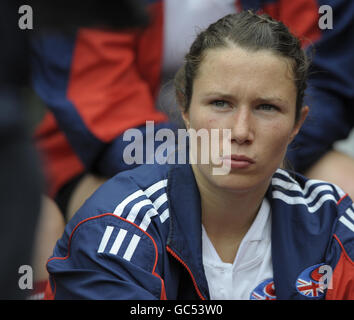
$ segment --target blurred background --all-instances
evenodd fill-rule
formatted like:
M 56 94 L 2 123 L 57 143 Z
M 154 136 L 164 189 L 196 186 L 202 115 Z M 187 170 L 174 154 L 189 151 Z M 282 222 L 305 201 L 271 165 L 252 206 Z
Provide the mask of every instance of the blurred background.
M 42 164 L 33 138 L 36 128 L 46 114 L 47 106 L 34 90 L 31 80 L 31 54 L 30 44 L 33 34 L 42 31 L 69 34 L 74 32 L 80 27 L 89 27 L 96 26 L 118 30 L 129 28 L 147 26 L 149 19 L 145 2 L 137 0 L 121 1 L 103 4 L 98 1 L 86 1 L 84 5 L 70 1 L 51 2 L 36 0 L 32 1 L 0 0 L 0 37 L 1 41 L 0 62 L 0 233 L 0 247 L 3 254 L 0 265 L 0 299 L 25 299 L 36 296 L 35 282 L 37 277 L 37 265 L 45 269 L 44 257 L 36 264 L 35 259 L 38 235 L 40 231 L 41 213 L 44 206 L 43 196 L 46 192 L 46 180 Z M 46 241 L 46 235 L 42 235 L 40 242 Z M 36 298 L 43 298 L 42 293 Z M 22 265 L 31 267 L 23 269 Z M 45 234 L 50 234 L 51 229 Z

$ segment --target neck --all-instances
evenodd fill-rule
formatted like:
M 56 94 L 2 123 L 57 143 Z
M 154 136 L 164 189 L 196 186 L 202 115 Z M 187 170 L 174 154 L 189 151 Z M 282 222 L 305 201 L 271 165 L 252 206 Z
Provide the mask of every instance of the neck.
M 236 193 L 210 188 L 201 185 L 199 188 L 201 196 L 202 220 L 205 228 L 210 232 L 214 231 L 221 234 L 223 233 L 227 234 L 232 233 L 242 232 L 250 227 L 258 212 L 263 200 L 266 190 L 261 190 L 258 192 L 244 192 Z
M 213 185 L 198 175 L 195 175 L 201 198 L 202 222 L 209 237 L 220 257 L 225 262 L 233 262 L 237 252 L 238 247 L 254 220 L 259 210 L 266 192 L 268 185 L 256 188 L 252 190 L 238 191 L 226 190 Z

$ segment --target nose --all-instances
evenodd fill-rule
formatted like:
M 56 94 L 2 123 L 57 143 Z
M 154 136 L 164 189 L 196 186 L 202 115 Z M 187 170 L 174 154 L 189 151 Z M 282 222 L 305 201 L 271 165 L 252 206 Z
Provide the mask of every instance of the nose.
M 232 142 L 236 142 L 238 144 L 251 144 L 254 139 L 254 133 L 252 121 L 252 113 L 247 106 L 239 106 L 235 112 L 233 119 L 232 138 L 231 136 Z

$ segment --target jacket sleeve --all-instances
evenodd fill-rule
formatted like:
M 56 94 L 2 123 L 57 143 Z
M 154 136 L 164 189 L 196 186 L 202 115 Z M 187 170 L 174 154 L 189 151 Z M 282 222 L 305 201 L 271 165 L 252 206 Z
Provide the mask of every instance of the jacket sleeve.
M 163 281 L 155 270 L 158 257 L 158 250 L 155 242 L 150 235 L 133 223 L 116 215 L 109 213 L 104 213 L 82 220 L 75 226 L 69 226 L 55 248 L 54 254 L 47 263 L 47 268 L 50 275 L 50 285 L 53 299 L 87 299 L 140 300 L 163 299 L 165 294 Z
M 110 176 L 122 170 L 120 166 L 121 162 L 122 134 L 129 128 L 143 126 L 148 119 L 158 123 L 166 121 L 166 116 L 155 109 L 155 97 L 159 88 L 161 56 L 162 52 L 161 45 L 162 40 L 161 11 L 157 2 L 151 10 L 154 15 L 151 24 L 145 29 L 138 29 L 122 31 L 82 28 L 73 33 L 62 33 L 44 32 L 34 35 L 31 42 L 32 56 L 31 64 L 32 70 L 32 82 L 35 90 L 55 117 L 57 124 L 66 137 L 75 152 L 88 170 L 96 169 L 102 174 Z M 149 48 L 147 47 L 146 38 L 152 38 Z M 101 160 L 105 162 L 98 164 Z
M 312 60 L 309 76 L 308 87 L 305 94 L 305 102 L 310 108 L 310 113 L 305 123 L 289 149 L 287 156 L 296 171 L 303 172 L 313 164 L 323 155 L 332 148 L 335 142 L 346 138 L 354 125 L 353 107 L 354 97 L 354 44 L 352 40 L 352 35 L 354 31 L 354 22 L 352 18 L 354 14 L 354 1 L 325 0 L 311 1 L 306 0 L 294 1 L 279 0 L 277 1 L 266 1 L 263 10 L 275 18 L 284 22 L 294 34 L 303 40 L 303 44 Z M 320 15 L 319 8 L 323 5 L 327 5 L 332 9 L 333 29 L 320 29 L 319 24 Z
M 161 256 L 164 252 L 160 234 L 154 220 L 158 215 L 154 216 L 154 207 L 151 201 L 130 176 L 130 171 L 126 171 L 113 177 L 100 187 L 84 204 L 67 224 L 62 238 L 57 242 L 52 256 L 47 263 L 47 267 L 50 277 L 50 287 L 54 299 L 120 299 L 124 300 L 145 299 L 165 299 L 164 281 L 161 277 Z
M 342 199 L 338 205 L 338 209 L 339 213 L 337 221 L 334 228 L 334 232 L 331 244 L 328 251 L 327 258 L 332 268 L 332 276 L 331 281 L 327 284 L 328 286 L 326 296 L 327 300 L 354 300 L 354 205 L 351 199 L 347 196 Z

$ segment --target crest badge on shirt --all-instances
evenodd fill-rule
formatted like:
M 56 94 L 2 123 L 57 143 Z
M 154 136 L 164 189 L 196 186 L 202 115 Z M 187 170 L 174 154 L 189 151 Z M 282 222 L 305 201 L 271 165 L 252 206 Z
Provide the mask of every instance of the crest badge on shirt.
M 320 298 L 324 295 L 325 291 L 323 287 L 320 282 L 321 277 L 323 277 L 323 273 L 320 273 L 319 270 L 324 263 L 320 263 L 310 267 L 306 268 L 299 276 L 296 281 L 296 288 L 299 293 L 304 296 L 311 298 Z
M 271 278 L 263 281 L 253 290 L 250 296 L 250 300 L 276 300 L 276 295 L 275 293 L 274 280 Z

